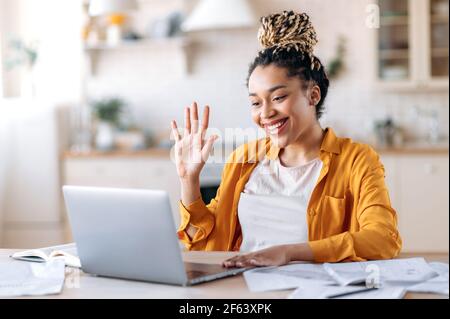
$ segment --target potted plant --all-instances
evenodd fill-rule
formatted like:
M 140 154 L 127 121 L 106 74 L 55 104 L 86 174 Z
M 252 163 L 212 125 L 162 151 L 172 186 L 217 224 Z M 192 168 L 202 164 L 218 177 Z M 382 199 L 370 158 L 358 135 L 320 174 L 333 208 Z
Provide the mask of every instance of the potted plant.
M 125 106 L 125 102 L 119 98 L 105 98 L 100 100 L 95 101 L 91 104 L 94 116 L 97 120 L 97 130 L 95 140 L 95 144 L 97 149 L 104 151 L 112 150 L 114 147 L 114 137 L 115 131 L 119 124 L 121 115 Z
M 24 67 L 23 70 L 24 71 L 21 75 L 21 96 L 34 98 L 36 94 L 35 81 L 35 67 L 38 56 L 38 45 L 36 41 L 27 43 L 20 38 L 11 38 L 9 45 L 10 50 L 8 52 L 7 57 L 5 62 L 5 66 L 7 71 L 11 71 L 18 67 Z

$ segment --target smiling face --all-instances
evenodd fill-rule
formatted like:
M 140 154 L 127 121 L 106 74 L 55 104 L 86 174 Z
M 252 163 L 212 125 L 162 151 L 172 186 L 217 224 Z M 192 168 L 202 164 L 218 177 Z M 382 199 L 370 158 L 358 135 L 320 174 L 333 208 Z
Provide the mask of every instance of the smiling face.
M 249 78 L 248 84 L 252 118 L 255 123 L 264 129 L 266 133 L 270 138 L 278 147 L 283 148 L 289 145 L 300 141 L 317 122 L 315 106 L 320 100 L 320 88 L 316 85 L 311 85 L 305 89 L 305 84 L 298 76 L 288 77 L 286 69 L 271 64 L 266 66 L 259 66 L 255 68 Z

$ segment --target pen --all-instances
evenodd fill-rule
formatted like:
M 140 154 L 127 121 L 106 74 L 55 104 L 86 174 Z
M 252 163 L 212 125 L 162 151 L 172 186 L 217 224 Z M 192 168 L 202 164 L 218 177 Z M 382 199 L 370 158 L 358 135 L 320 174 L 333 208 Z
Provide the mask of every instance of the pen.
M 355 294 L 372 290 L 377 289 L 378 288 L 373 287 L 371 288 L 365 288 L 358 290 L 347 292 L 334 294 L 332 295 L 326 296 L 326 298 L 334 298 L 344 296 Z

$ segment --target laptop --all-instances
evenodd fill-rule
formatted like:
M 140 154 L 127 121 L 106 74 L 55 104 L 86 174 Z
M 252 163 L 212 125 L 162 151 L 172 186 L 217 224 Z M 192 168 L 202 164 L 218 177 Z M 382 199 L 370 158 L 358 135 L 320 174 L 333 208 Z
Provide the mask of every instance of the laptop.
M 248 268 L 226 268 L 216 264 L 189 263 L 183 262 L 180 245 L 178 238 L 167 192 L 159 190 L 126 189 L 72 186 L 63 186 L 63 193 L 72 231 L 81 263 L 84 272 L 101 276 L 188 286 L 239 274 Z

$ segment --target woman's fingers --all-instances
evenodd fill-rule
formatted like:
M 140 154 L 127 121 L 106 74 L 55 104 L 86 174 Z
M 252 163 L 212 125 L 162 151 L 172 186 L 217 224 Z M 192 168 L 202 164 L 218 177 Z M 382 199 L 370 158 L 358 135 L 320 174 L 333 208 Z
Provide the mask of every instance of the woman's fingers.
M 224 261 L 223 266 L 228 268 L 231 267 L 247 267 L 254 266 L 251 261 L 252 260 L 254 259 L 254 255 L 252 253 L 248 254 L 234 257 Z
M 262 258 L 258 257 L 254 257 L 250 259 L 249 262 L 251 265 L 259 267 L 262 266 L 266 266 L 267 264 Z
M 209 111 L 210 113 L 209 107 L 207 104 L 204 109 L 202 120 L 202 131 L 205 132 L 206 132 L 207 129 L 209 124 Z
M 201 153 L 202 151 L 202 158 L 203 162 L 206 162 L 210 154 L 213 147 L 214 142 L 216 141 L 218 137 L 217 135 L 212 135 L 214 136 L 210 136 L 203 147 Z
M 209 125 L 209 112 L 210 114 L 209 106 L 205 106 L 202 118 L 201 128 L 200 125 L 198 111 L 198 105 L 194 101 L 191 108 L 187 107 L 185 110 L 185 120 L 186 124 L 185 127 L 186 131 L 185 135 L 188 134 L 196 134 L 200 132 L 202 137 L 203 138 Z
M 240 256 L 238 255 L 236 256 L 235 256 L 224 261 L 223 261 L 222 265 L 225 267 L 235 267 L 235 263 L 238 258 L 240 258 Z
M 200 132 L 201 139 L 202 143 L 202 145 L 204 140 L 209 124 L 209 115 L 210 109 L 209 111 L 209 106 L 205 106 L 204 108 L 201 125 Z
M 191 130 L 190 110 L 190 109 L 191 108 L 187 107 L 185 109 L 185 129 L 184 136 L 186 136 L 190 134 Z
M 191 115 L 191 121 L 192 127 L 191 132 L 192 134 L 196 134 L 197 133 L 199 128 L 198 111 L 197 103 L 195 101 L 192 106 Z
M 172 120 L 171 125 L 172 129 L 172 133 L 175 140 L 178 141 L 181 139 L 181 136 L 178 130 L 177 125 L 175 120 Z

